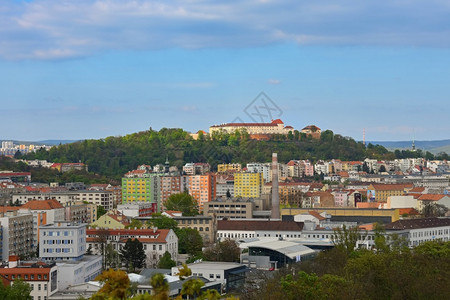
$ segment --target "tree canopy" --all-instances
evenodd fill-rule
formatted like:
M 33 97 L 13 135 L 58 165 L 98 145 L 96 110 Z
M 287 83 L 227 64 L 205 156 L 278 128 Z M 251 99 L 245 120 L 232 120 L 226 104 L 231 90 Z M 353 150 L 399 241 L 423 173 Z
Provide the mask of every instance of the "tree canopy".
M 143 248 L 143 244 L 136 238 L 134 239 L 128 238 L 128 239 L 124 246 L 120 251 L 120 256 L 122 261 L 129 270 L 133 272 L 137 269 L 143 268 L 145 262 L 146 256 L 145 252 Z
M 198 208 L 198 204 L 197 202 L 192 196 L 185 192 L 186 193 L 179 193 L 170 195 L 169 197 L 164 204 L 166 210 L 181 211 L 184 216 L 194 216 L 199 214 Z

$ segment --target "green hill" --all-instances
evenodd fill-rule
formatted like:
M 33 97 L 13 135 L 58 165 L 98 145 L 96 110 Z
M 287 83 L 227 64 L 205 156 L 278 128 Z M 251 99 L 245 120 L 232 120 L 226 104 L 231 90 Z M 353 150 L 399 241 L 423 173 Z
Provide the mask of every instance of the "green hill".
M 27 155 L 27 159 L 45 159 L 55 162 L 82 162 L 88 164 L 90 172 L 118 179 L 125 173 L 141 164 L 153 164 L 164 163 L 167 157 L 172 165 L 180 167 L 188 162 L 208 162 L 215 169 L 217 164 L 235 162 L 244 164 L 250 162 L 270 162 L 272 152 L 277 152 L 280 162 L 286 162 L 292 159 L 309 159 L 314 161 L 321 159 L 361 160 L 367 157 L 382 158 L 394 158 L 394 154 L 387 151 L 384 147 L 379 145 L 366 147 L 361 143 L 334 133 L 329 130 L 323 132 L 320 140 L 315 140 L 297 131 L 289 136 L 278 135 L 267 141 L 250 140 L 246 132 L 236 132 L 232 134 L 222 133 L 216 134 L 210 137 L 201 135 L 198 140 L 192 139 L 188 132 L 178 129 L 168 129 L 164 128 L 159 131 L 150 130 L 131 134 L 121 137 L 109 137 L 97 140 L 85 140 L 53 147 L 50 151 L 40 150 L 36 153 Z

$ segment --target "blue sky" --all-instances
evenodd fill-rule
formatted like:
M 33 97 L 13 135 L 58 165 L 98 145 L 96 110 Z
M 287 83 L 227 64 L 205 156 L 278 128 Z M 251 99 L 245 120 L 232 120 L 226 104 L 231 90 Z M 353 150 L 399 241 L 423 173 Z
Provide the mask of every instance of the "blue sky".
M 229 122 L 238 117 L 245 121 L 252 121 L 243 111 L 262 91 L 282 110 L 281 119 L 298 129 L 310 124 L 361 140 L 364 127 L 367 140 L 426 140 L 450 138 L 449 100 L 450 90 L 450 1 L 349 1 L 296 1 L 292 0 L 228 1 L 224 2 L 195 0 L 178 1 L 74 0 L 52 0 L 16 1 L 0 1 L 0 118 L 3 124 L 0 139 L 30 140 L 99 138 L 165 127 L 181 127 L 189 131 L 206 130 L 213 124 Z

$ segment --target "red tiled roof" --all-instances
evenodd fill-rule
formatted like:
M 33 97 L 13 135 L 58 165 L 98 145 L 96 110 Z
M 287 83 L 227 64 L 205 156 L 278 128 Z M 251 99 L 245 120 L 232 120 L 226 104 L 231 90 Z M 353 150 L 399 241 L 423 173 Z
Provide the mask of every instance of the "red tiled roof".
M 50 199 L 52 200 L 31 200 L 20 207 L 22 208 L 26 208 L 32 210 L 49 210 L 63 208 L 65 207 L 59 202 L 55 199 Z
M 425 190 L 425 188 L 423 187 L 415 187 L 408 192 L 410 193 L 423 193 Z
M 29 172 L 12 172 L 6 173 L 0 172 L 0 177 L 4 177 L 17 176 L 31 176 L 31 173 Z
M 20 209 L 22 207 L 14 206 L 0 206 L 0 212 L 3 213 L 10 211 L 16 211 Z
M 425 201 L 438 201 L 442 199 L 446 195 L 438 194 L 423 194 L 417 199 Z

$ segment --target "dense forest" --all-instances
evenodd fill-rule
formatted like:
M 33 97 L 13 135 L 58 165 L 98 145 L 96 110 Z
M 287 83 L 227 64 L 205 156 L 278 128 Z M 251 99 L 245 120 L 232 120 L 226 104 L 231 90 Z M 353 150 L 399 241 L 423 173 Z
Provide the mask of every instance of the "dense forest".
M 402 151 L 390 152 L 382 146 L 370 144 L 366 146 L 348 137 L 344 137 L 329 130 L 324 131 L 318 140 L 297 131 L 288 135 L 274 135 L 271 140 L 265 141 L 251 140 L 245 131 L 237 131 L 233 133 L 220 132 L 212 135 L 204 135 L 200 132 L 198 140 L 194 140 L 189 133 L 181 129 L 170 129 L 164 128 L 159 131 L 151 130 L 131 134 L 121 137 L 108 137 L 104 139 L 92 140 L 85 140 L 73 143 L 56 146 L 47 151 L 42 149 L 22 157 L 26 159 L 43 159 L 54 162 L 82 162 L 88 165 L 90 173 L 105 176 L 110 179 L 117 180 L 125 173 L 141 164 L 163 164 L 168 157 L 171 165 L 175 165 L 180 168 L 187 162 L 208 162 L 214 171 L 219 163 L 229 163 L 270 162 L 272 152 L 278 152 L 279 162 L 287 162 L 292 159 L 308 159 L 314 162 L 320 159 L 362 160 L 367 157 L 378 159 L 390 159 L 408 157 L 423 157 L 434 158 L 433 154 L 420 152 Z

